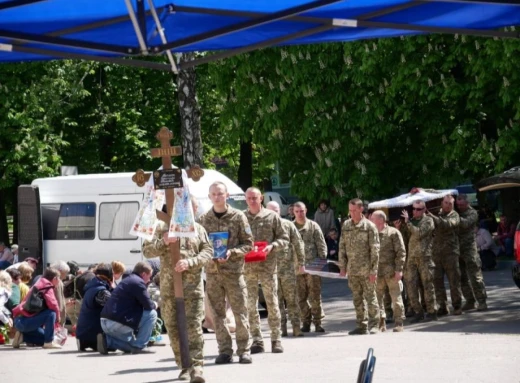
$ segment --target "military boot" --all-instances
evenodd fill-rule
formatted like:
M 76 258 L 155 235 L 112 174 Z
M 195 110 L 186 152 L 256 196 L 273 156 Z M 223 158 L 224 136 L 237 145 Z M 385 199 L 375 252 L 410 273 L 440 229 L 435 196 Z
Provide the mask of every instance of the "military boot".
M 320 325 L 322 324 L 315 324 L 315 332 L 324 333 L 325 331 L 325 329 Z
M 379 329 L 381 332 L 385 332 L 386 330 L 386 322 L 385 318 L 382 318 L 381 316 L 379 323 Z
M 404 331 L 404 327 L 402 322 L 397 322 L 397 320 L 393 329 L 393 332 L 402 332 Z
M 191 377 L 190 383 L 205 383 L 206 381 L 203 375 L 203 371 L 201 367 L 199 366 L 193 368 L 190 375 Z
M 488 306 L 487 306 L 486 302 L 481 302 L 483 303 L 479 303 L 477 310 L 478 311 L 486 311 L 488 310 Z
M 304 323 L 301 329 L 302 332 L 310 332 L 310 323 Z
M 283 347 L 282 346 L 281 341 L 277 340 L 279 341 L 272 341 L 272 353 L 283 353 L 284 351 Z
M 367 328 L 357 328 L 348 332 L 349 335 L 368 335 L 369 333 Z
M 303 337 L 304 335 L 299 326 L 300 325 L 293 325 L 293 336 L 296 337 Z
M 286 337 L 288 336 L 287 327 L 287 323 L 282 323 L 281 325 L 281 329 L 282 337 Z
M 191 372 L 189 368 L 187 369 L 182 369 L 179 375 L 178 379 L 181 381 L 189 381 L 190 379 L 190 372 Z
M 453 315 L 462 315 L 462 310 L 459 306 L 458 308 L 454 308 Z
M 444 316 L 449 315 L 449 311 L 447 307 L 440 307 L 437 311 L 437 315 L 440 316 Z
M 253 341 L 250 351 L 252 355 L 253 354 L 261 353 L 265 352 L 264 345 L 263 341 L 261 341 L 255 340 L 257 341 Z
M 466 301 L 464 305 L 462 307 L 462 311 L 468 311 L 475 310 L 477 308 L 476 303 L 475 301 L 471 302 L 472 301 Z
M 410 323 L 414 324 L 419 322 L 423 320 L 424 318 L 424 314 L 422 313 L 418 314 L 416 314 L 410 321 Z
M 427 313 L 425 316 L 425 321 L 438 321 L 437 311 L 436 313 L 435 311 L 432 313 Z

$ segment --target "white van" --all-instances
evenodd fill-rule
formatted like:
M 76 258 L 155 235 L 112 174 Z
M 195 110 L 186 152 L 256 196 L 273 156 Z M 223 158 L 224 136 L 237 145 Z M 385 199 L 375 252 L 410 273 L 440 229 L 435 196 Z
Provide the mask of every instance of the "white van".
M 119 260 L 131 269 L 139 261 L 143 259 L 141 251 L 142 239 L 128 234 L 144 197 L 144 187 L 138 187 L 132 180 L 133 173 L 115 173 L 68 176 L 36 179 L 29 185 L 21 185 L 18 190 L 19 236 L 18 240 L 20 260 L 30 257 L 39 258 L 41 266 L 47 266 L 58 260 L 75 261 L 83 268 L 91 264 Z M 199 214 L 212 207 L 208 196 L 209 186 L 217 180 L 225 183 L 230 194 L 228 204 L 243 211 L 246 207 L 245 195 L 241 188 L 227 177 L 215 170 L 205 170 L 205 175 L 197 182 L 189 180 L 190 191 L 199 201 Z
M 264 207 L 267 206 L 267 203 L 274 201 L 278 203 L 280 207 L 280 214 L 282 217 L 286 217 L 288 213 L 288 209 L 289 205 L 286 199 L 280 194 L 276 192 L 264 192 L 263 197 L 263 201 Z

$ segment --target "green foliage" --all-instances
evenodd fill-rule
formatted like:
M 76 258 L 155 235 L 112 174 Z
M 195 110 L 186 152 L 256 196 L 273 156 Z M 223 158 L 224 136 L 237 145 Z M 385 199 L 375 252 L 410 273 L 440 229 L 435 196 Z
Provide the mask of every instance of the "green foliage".
M 252 133 L 253 141 L 263 154 L 256 160 L 260 169 L 266 169 L 276 161 L 291 171 L 293 192 L 311 202 L 323 197 L 331 198 L 336 205 L 344 205 L 348 199 L 357 196 L 368 199 L 384 197 L 414 186 L 442 188 L 467 179 L 477 180 L 481 177 L 514 165 L 520 160 L 517 147 L 520 92 L 515 60 L 520 50 L 520 42 L 513 40 L 478 39 L 459 36 L 434 35 L 339 44 L 316 45 L 269 49 L 244 55 L 209 66 L 210 79 L 225 99 L 220 116 L 221 130 L 234 139 Z

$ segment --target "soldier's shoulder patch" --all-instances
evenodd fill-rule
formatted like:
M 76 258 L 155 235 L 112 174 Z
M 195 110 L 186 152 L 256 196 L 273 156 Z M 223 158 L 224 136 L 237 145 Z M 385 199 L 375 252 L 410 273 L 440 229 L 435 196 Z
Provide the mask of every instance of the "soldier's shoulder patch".
M 246 225 L 245 230 L 246 234 L 251 235 L 252 235 L 251 227 L 248 225 Z

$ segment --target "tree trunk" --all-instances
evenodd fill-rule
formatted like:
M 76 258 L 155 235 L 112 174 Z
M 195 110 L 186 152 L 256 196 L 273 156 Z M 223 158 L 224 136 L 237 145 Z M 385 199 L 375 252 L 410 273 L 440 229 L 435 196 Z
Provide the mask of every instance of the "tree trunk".
M 238 172 L 238 184 L 244 191 L 248 188 L 252 186 L 253 181 L 252 170 L 252 146 L 250 138 L 247 142 L 241 140 L 240 145 L 240 162 Z
M 196 93 L 196 75 L 194 67 L 185 70 L 181 70 L 177 76 L 178 95 L 180 116 L 181 120 L 181 142 L 183 150 L 183 155 L 184 167 L 188 168 L 195 165 L 203 166 L 203 149 L 201 135 L 200 110 Z M 192 61 L 195 57 L 195 53 L 183 53 L 180 57 L 180 62 Z

